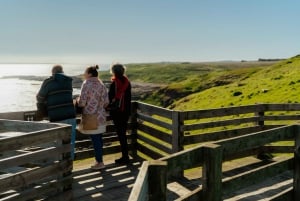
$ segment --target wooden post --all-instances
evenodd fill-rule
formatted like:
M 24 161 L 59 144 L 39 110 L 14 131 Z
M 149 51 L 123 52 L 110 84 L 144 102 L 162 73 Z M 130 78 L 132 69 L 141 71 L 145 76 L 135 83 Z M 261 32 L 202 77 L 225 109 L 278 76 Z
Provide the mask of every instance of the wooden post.
M 148 199 L 150 201 L 166 201 L 167 185 L 167 162 L 163 161 L 151 161 L 149 162 L 148 177 L 149 196 Z
M 172 153 L 176 153 L 181 151 L 184 150 L 183 143 L 184 137 L 184 133 L 181 129 L 181 128 L 184 123 L 183 116 L 181 112 L 177 111 L 172 111 Z M 174 171 L 174 174 L 173 172 L 172 177 L 182 177 L 183 175 L 183 171 L 179 170 L 181 171 Z
M 183 125 L 183 121 L 181 113 L 178 111 L 172 111 L 172 153 L 176 153 L 183 150 L 183 142 L 184 132 L 181 131 L 181 126 Z
M 68 161 L 72 166 L 73 168 L 73 162 L 71 156 L 71 149 L 70 152 L 68 152 L 64 154 L 62 154 L 62 160 L 60 161 Z M 69 137 L 65 139 L 62 139 L 62 145 L 70 144 L 71 142 L 71 135 L 69 135 Z M 71 170 L 68 170 L 63 173 L 63 178 L 70 177 L 72 176 L 72 169 L 71 167 Z M 68 191 L 72 189 L 72 182 L 71 184 L 64 186 L 63 190 L 64 192 Z M 65 132 L 70 133 L 71 133 L 72 129 L 70 125 L 66 130 Z
M 137 109 L 138 103 L 136 102 L 132 102 L 131 107 L 131 121 L 132 125 L 131 136 L 131 147 L 132 145 L 131 151 L 132 157 L 135 158 L 137 157 L 137 129 L 138 125 L 137 118 Z
M 294 180 L 293 185 L 294 197 L 294 201 L 296 201 L 300 200 L 300 125 L 296 125 L 298 126 L 295 126 L 295 147 L 296 147 L 294 155 Z
M 222 199 L 222 148 L 220 145 L 212 144 L 208 144 L 203 147 L 203 156 L 204 160 L 203 167 L 203 196 L 202 200 L 211 201 L 221 201 Z
M 264 113 L 265 113 L 262 109 L 262 111 L 257 112 L 256 111 L 255 116 L 258 116 L 260 119 L 256 122 L 256 126 L 257 125 L 261 127 L 264 127 Z

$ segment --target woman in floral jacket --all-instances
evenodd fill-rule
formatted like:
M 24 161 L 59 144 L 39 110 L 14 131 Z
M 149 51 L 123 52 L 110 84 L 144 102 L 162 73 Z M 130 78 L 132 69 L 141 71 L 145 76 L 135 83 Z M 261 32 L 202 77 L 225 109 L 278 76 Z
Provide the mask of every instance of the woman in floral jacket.
M 84 130 L 83 128 L 79 128 L 79 131 L 83 134 L 89 134 L 91 137 L 95 153 L 95 157 L 96 161 L 94 165 L 91 166 L 92 169 L 99 170 L 105 168 L 103 161 L 103 155 L 102 151 L 103 147 L 102 135 L 106 130 L 106 112 L 105 108 L 106 108 L 109 102 L 107 90 L 105 86 L 102 81 L 98 77 L 98 70 L 99 68 L 97 64 L 96 66 L 92 66 L 87 68 L 84 74 L 85 80 L 82 85 L 80 97 L 77 100 L 79 107 L 83 107 L 82 115 L 92 115 L 97 116 L 98 129 L 92 130 Z

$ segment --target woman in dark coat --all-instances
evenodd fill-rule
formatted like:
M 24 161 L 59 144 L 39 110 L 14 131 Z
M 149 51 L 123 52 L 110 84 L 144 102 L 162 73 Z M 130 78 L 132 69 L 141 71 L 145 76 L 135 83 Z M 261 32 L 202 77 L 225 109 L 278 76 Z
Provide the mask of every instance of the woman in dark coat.
M 125 75 L 126 67 L 121 64 L 114 64 L 111 68 L 111 72 L 113 76 L 112 79 L 112 84 L 110 85 L 109 94 L 110 105 L 109 107 L 110 111 L 117 133 L 121 145 L 122 157 L 119 159 L 115 160 L 116 163 L 121 164 L 128 163 L 129 161 L 128 148 L 126 132 L 127 130 L 127 124 L 130 116 L 131 108 L 131 85 L 128 79 Z

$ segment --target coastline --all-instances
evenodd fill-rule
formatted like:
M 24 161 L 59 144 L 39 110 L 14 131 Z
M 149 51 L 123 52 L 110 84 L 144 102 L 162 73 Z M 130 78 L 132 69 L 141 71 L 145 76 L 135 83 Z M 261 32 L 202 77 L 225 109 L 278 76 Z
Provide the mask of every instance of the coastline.
M 131 82 L 132 88 L 132 99 L 135 100 L 140 100 L 141 98 L 150 94 L 154 92 L 153 91 L 157 90 L 165 86 L 166 85 L 160 84 L 156 84 L 140 82 Z M 16 79 L 32 81 L 39 81 L 41 82 L 48 78 L 48 76 L 29 76 L 25 75 L 27 76 L 4 76 L 1 78 L 0 79 Z M 73 88 L 78 89 L 80 89 L 83 82 L 82 77 L 82 75 L 78 75 L 76 76 L 70 76 L 73 80 Z M 108 88 L 111 82 L 110 80 L 103 80 L 104 83 L 107 87 Z M 75 94 L 73 95 L 77 95 L 79 94 Z

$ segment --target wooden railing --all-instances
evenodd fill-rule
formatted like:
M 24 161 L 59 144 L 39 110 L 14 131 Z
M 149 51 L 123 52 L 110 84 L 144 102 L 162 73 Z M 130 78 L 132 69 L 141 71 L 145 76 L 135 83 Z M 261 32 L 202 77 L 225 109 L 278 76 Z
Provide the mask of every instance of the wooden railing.
M 226 140 L 245 137 L 252 133 L 260 133 L 264 131 L 290 124 L 295 124 L 300 118 L 300 104 L 262 104 L 216 109 L 209 109 L 193 111 L 176 111 L 158 107 L 138 102 L 132 102 L 132 117 L 129 126 L 128 138 L 132 156 L 138 155 L 143 158 L 148 159 L 161 159 L 168 162 L 168 173 L 169 177 L 179 176 L 183 174 L 183 170 L 197 166 L 206 161 L 202 161 L 201 157 L 204 151 L 213 152 L 218 148 L 205 147 L 201 146 L 201 144 L 210 142 L 214 143 L 218 142 L 220 147 L 226 147 Z M 247 150 L 231 153 L 225 151 L 222 156 L 226 160 L 267 152 L 274 153 L 293 153 L 295 147 L 291 145 L 282 146 L 266 143 L 260 146 L 248 147 Z M 120 146 L 113 125 L 109 122 L 106 133 L 104 135 L 104 154 L 113 154 L 120 152 Z M 87 135 L 78 134 L 76 144 L 77 149 L 76 154 L 76 159 L 81 159 L 93 156 L 93 151 L 91 142 Z M 14 119 L 30 121 L 36 120 L 35 110 L 27 112 L 21 112 L 0 114 L 0 119 Z M 149 163 L 145 169 L 149 170 L 154 166 Z M 144 178 L 150 179 L 152 174 L 145 174 Z M 292 141 L 286 136 L 282 140 Z M 179 161 L 177 157 L 182 157 L 180 163 L 175 161 Z M 223 191 L 230 191 L 225 187 Z M 194 163 L 196 159 L 198 162 Z
M 147 159 L 157 159 L 194 146 L 200 143 L 211 142 L 223 139 L 240 136 L 251 133 L 270 129 L 285 125 L 296 123 L 300 118 L 300 104 L 262 104 L 225 108 L 190 111 L 176 111 L 158 107 L 139 102 L 132 102 L 132 116 L 128 128 L 129 128 L 128 137 L 132 155 L 135 156 L 138 154 Z M 104 135 L 104 154 L 113 154 L 120 151 L 120 147 L 114 127 L 110 121 L 107 127 L 107 131 Z M 93 156 L 93 151 L 91 142 L 88 135 L 78 134 L 76 144 L 77 151 L 76 155 L 76 159 L 82 159 Z M 36 120 L 36 111 L 30 111 L 24 112 L 4 113 L 0 114 L 0 119 L 29 120 Z M 278 153 L 289 153 L 293 150 L 291 146 L 269 146 L 265 147 L 265 151 L 270 151 Z
M 300 120 L 300 104 L 261 104 L 226 108 L 189 111 L 174 111 L 153 106 L 137 102 L 137 129 L 136 134 L 138 143 L 138 150 L 152 159 L 157 159 L 182 150 L 195 146 L 200 143 L 211 142 L 228 138 L 242 136 L 251 133 L 270 129 L 286 125 L 293 124 Z M 264 151 L 271 151 L 274 153 L 288 153 L 292 152 L 292 146 L 269 146 L 264 147 Z
M 149 164 L 145 163 L 142 167 L 131 194 L 129 200 L 133 201 L 144 200 L 166 200 L 166 182 L 158 183 L 148 181 L 157 181 L 157 178 L 162 178 L 163 181 L 169 179 L 176 172 L 196 167 L 202 166 L 202 186 L 195 190 L 191 193 L 177 200 L 197 200 L 214 201 L 221 200 L 224 195 L 250 185 L 256 184 L 267 178 L 292 169 L 294 173 L 294 185 L 292 189 L 288 189 L 285 193 L 279 195 L 273 200 L 300 200 L 300 154 L 299 150 L 300 144 L 300 126 L 292 125 L 268 130 L 242 136 L 217 141 L 212 144 L 200 145 L 190 149 L 182 151 L 157 160 L 167 162 L 167 171 L 164 170 L 164 164 L 159 164 L 162 170 L 159 177 L 155 174 L 150 174 Z M 294 139 L 296 150 L 293 158 L 289 158 L 266 165 L 260 167 L 232 177 L 226 178 L 222 178 L 222 163 L 225 161 L 241 157 L 241 156 L 253 154 L 253 150 L 258 149 L 269 143 L 289 139 Z M 157 188 L 155 192 L 152 191 L 153 188 Z
M 0 200 L 37 200 L 46 199 L 51 197 L 51 200 L 71 200 L 72 195 L 71 191 L 72 183 L 72 162 L 70 154 L 70 137 L 71 127 L 62 125 L 19 121 L 4 120 L 0 120 L 0 195 Z

